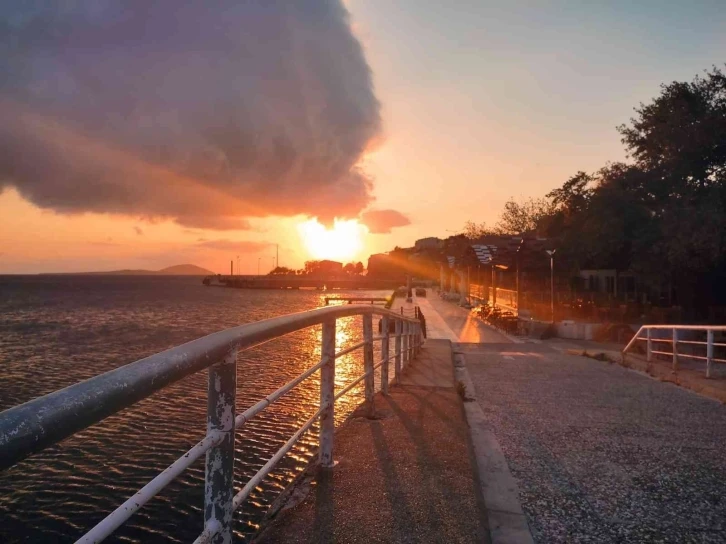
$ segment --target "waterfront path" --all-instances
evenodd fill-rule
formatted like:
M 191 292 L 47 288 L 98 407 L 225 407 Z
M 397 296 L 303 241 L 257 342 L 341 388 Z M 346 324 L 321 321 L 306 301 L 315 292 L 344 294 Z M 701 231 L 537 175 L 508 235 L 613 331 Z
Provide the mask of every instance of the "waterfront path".
M 395 308 L 419 305 L 427 320 L 429 338 L 419 360 L 408 366 L 402 385 L 391 388 L 390 397 L 376 396 L 379 419 L 354 418 L 336 434 L 336 457 L 340 464 L 331 472 L 320 474 L 311 492 L 297 506 L 282 512 L 261 536 L 260 542 L 377 542 L 602 543 L 726 543 L 726 405 L 617 365 L 566 353 L 562 341 L 515 343 L 470 316 L 468 311 L 428 293 L 430 297 L 397 301 Z M 463 404 L 453 384 L 458 380 L 464 385 Z M 450 344 L 457 369 L 452 379 Z
M 439 338 L 448 339 L 454 342 L 486 342 L 505 343 L 511 340 L 474 316 L 472 312 L 455 304 L 442 300 L 433 290 L 427 289 L 427 297 L 413 297 L 412 302 L 408 304 L 405 297 L 396 297 L 392 309 L 397 312 L 402 307 L 411 312 L 414 306 L 419 306 L 426 320 L 428 338 Z
M 389 396 L 377 395 L 375 399 L 377 418 L 354 417 L 336 433 L 334 455 L 338 463 L 333 471 L 319 471 L 305 498 L 298 504 L 280 512 L 255 541 L 259 543 L 294 542 L 347 542 L 462 543 L 489 542 L 488 529 L 469 443 L 468 431 L 462 408 L 462 401 L 454 387 L 451 345 L 448 340 L 429 340 L 416 360 L 404 370 L 401 385 L 391 387 Z
M 620 366 L 567 354 L 543 344 L 461 344 L 455 348 L 465 359 L 486 426 L 494 432 L 519 487 L 521 502 L 536 543 L 615 543 L 622 542 L 703 543 L 726 543 L 726 406 L 668 383 L 663 383 Z
M 469 421 L 473 433 L 488 433 L 495 450 L 502 450 L 519 492 L 518 497 L 536 543 L 615 543 L 619 542 L 726 543 L 726 405 L 621 366 L 566 353 L 569 341 L 561 340 L 513 344 L 484 325 L 474 328 L 466 310 L 442 300 L 430 291 L 430 306 L 463 343 L 455 345 L 456 356 L 465 364 L 480 416 Z M 491 474 L 479 472 L 485 487 Z M 599 345 L 600 350 L 617 348 Z

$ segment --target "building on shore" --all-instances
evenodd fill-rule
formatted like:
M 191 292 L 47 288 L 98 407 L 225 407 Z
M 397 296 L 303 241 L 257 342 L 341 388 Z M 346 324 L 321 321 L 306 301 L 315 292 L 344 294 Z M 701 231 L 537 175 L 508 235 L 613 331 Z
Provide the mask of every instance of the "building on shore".
M 415 241 L 414 248 L 415 252 L 421 252 L 429 250 L 439 250 L 443 249 L 444 245 L 444 241 L 436 237 L 429 237 L 421 239 Z

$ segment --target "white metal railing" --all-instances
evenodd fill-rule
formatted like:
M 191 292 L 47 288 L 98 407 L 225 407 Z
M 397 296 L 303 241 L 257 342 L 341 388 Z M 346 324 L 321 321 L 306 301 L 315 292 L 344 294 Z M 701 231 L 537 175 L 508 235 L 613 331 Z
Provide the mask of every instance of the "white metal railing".
M 270 319 L 219 332 L 138 361 L 0 413 L 0 469 L 7 467 L 135 403 L 168 385 L 200 370 L 208 369 L 208 407 L 206 436 L 77 541 L 87 543 L 102 541 L 199 458 L 206 454 L 205 481 L 204 529 L 195 543 L 231 543 L 233 513 L 318 419 L 320 420 L 318 460 L 323 468 L 333 467 L 334 413 L 335 402 L 364 380 L 366 414 L 374 415 L 374 372 L 381 368 L 381 391 L 388 394 L 390 359 L 394 358 L 394 381 L 398 383 L 402 370 L 418 353 L 423 341 L 421 324 L 418 320 L 369 304 L 334 306 Z M 320 374 L 320 407 L 242 488 L 234 495 L 234 444 L 236 430 L 319 370 Z M 319 362 L 240 414 L 236 414 L 235 406 L 238 350 L 250 348 L 275 338 L 316 325 L 322 325 L 322 348 Z M 363 347 L 364 373 L 336 394 L 334 388 L 336 359 Z M 336 352 L 336 319 L 361 315 L 364 341 Z M 373 337 L 372 315 L 382 317 L 381 335 Z M 389 319 L 395 323 L 394 354 L 390 354 Z M 374 364 L 374 344 L 381 341 L 381 360 Z
M 718 347 L 726 347 L 726 343 L 715 341 L 715 332 L 726 333 L 726 326 L 684 325 L 643 325 L 622 351 L 623 356 L 638 342 L 646 342 L 646 358 L 648 362 L 652 361 L 652 355 L 664 355 L 672 357 L 673 371 L 678 369 L 679 358 L 688 358 L 706 361 L 706 377 L 711 378 L 713 362 L 726 363 L 726 359 L 714 357 L 714 350 Z M 697 333 L 706 333 L 706 341 L 679 338 L 679 331 L 689 331 Z M 679 351 L 679 345 L 705 346 L 705 352 L 701 355 Z M 653 349 L 654 344 L 663 344 L 671 346 L 671 350 Z M 658 336 L 656 331 L 672 331 L 666 336 Z

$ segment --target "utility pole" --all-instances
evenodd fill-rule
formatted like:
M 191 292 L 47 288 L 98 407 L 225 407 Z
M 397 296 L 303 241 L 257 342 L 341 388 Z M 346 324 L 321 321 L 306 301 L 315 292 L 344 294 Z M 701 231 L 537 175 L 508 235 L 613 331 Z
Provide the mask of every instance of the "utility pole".
M 554 303 L 554 255 L 556 250 L 554 249 L 552 250 L 546 250 L 546 251 L 550 257 L 551 269 L 551 321 L 554 325 L 555 320 Z
M 496 275 L 496 267 L 492 259 L 491 269 L 492 267 L 492 283 L 491 287 L 492 297 L 492 305 L 491 303 L 492 309 L 496 307 L 497 298 Z
M 230 276 L 233 276 L 234 274 L 234 270 L 233 272 L 234 266 L 234 262 L 232 259 L 230 262 Z
M 520 262 L 521 252 L 523 248 L 524 243 L 524 239 L 522 238 L 518 247 L 516 251 L 516 300 L 517 316 L 519 316 L 520 304 Z

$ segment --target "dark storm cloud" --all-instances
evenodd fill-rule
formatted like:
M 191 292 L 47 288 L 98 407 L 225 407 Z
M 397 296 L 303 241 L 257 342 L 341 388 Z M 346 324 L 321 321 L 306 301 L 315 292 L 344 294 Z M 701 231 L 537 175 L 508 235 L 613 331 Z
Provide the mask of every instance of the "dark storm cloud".
M 358 40 L 352 35 L 347 12 L 339 0 L 260 1 L 214 0 L 208 2 L 83 0 L 60 2 L 6 2 L 0 9 L 0 186 L 15 186 L 24 197 L 40 206 L 63 213 L 95 212 L 127 214 L 147 218 L 169 217 L 190 228 L 249 229 L 248 217 L 306 214 L 329 220 L 334 216 L 354 217 L 371 202 L 371 182 L 355 165 L 380 133 L 379 104 L 372 90 L 371 75 Z
M 399 211 L 388 209 L 386 210 L 373 210 L 367 211 L 361 214 L 360 221 L 368 227 L 371 233 L 378 234 L 390 233 L 393 228 L 406 226 L 411 224 L 410 219 Z

